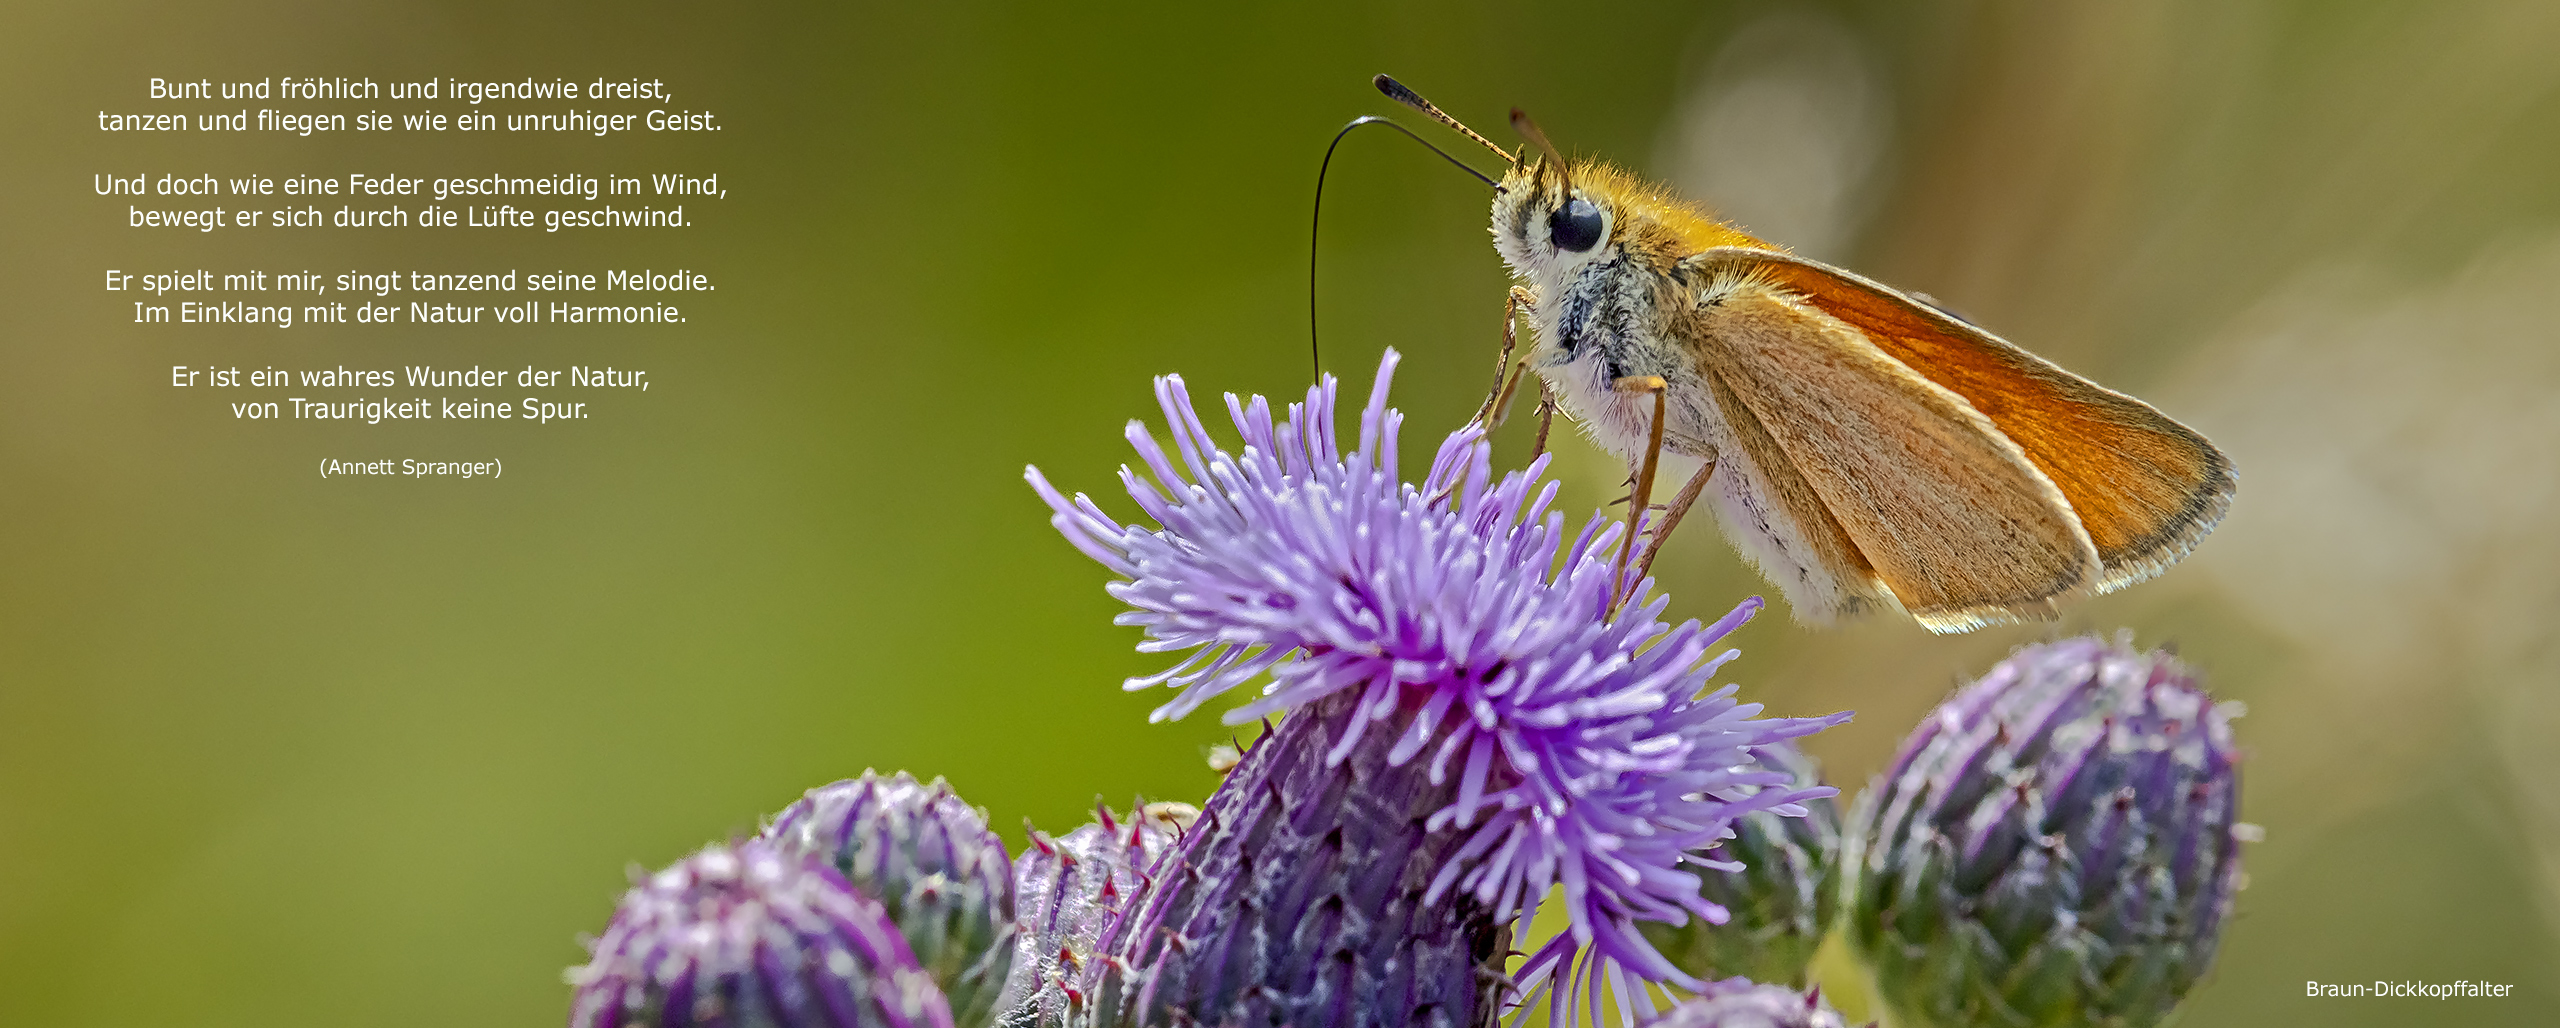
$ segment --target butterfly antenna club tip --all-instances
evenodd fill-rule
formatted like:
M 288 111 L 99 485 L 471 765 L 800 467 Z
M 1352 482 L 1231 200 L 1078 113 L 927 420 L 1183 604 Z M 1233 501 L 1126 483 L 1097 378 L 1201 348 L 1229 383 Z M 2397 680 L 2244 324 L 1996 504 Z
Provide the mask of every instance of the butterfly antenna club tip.
M 1515 160 L 1515 155 L 1469 128 L 1425 98 L 1389 75 L 1381 73 L 1373 76 L 1373 85 L 1389 98 L 1423 113 L 1485 147 L 1508 162 Z

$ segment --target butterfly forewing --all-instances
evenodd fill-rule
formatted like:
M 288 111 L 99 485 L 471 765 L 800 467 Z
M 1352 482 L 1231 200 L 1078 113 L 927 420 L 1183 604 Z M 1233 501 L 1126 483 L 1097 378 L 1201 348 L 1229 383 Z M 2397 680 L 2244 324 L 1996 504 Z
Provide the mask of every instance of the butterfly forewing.
M 1965 399 L 2011 441 L 2058 487 L 2095 546 L 2105 570 L 2096 587 L 2106 591 L 2152 577 L 2181 557 L 2224 516 L 2235 488 L 2229 460 L 2202 436 L 2140 401 L 2089 382 L 2001 339 L 1892 289 L 1849 272 L 1778 252 L 1723 248 L 1707 259 L 1747 266 L 1808 304 L 1860 331 L 1870 343 L 1914 371 Z

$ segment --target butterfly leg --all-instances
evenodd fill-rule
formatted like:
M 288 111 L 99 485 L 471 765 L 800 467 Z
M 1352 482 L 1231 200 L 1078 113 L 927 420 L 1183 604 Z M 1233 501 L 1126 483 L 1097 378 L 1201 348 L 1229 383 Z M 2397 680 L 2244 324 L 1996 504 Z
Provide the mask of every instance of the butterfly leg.
M 1493 386 L 1475 418 L 1489 431 L 1500 426 L 1506 419 L 1511 399 L 1528 367 L 1528 361 L 1525 357 L 1514 366 L 1511 359 L 1516 347 L 1518 313 L 1533 308 L 1534 298 L 1524 286 L 1514 286 L 1506 297 L 1502 331 L 1502 345 L 1496 366 Z
M 1537 409 L 1539 425 L 1532 451 L 1529 458 L 1533 462 L 1545 453 L 1553 419 L 1558 409 L 1557 399 L 1553 390 L 1542 378 L 1540 385 L 1540 400 Z
M 1667 408 L 1667 381 L 1660 376 L 1632 376 L 1616 380 L 1611 387 L 1618 393 L 1650 393 L 1653 398 L 1653 414 L 1649 439 L 1634 485 L 1626 534 L 1622 538 L 1616 564 L 1620 574 L 1620 587 L 1613 596 L 1609 609 L 1613 615 L 1625 598 L 1625 572 L 1633 555 L 1635 538 L 1650 510 L 1652 489 L 1662 449 Z
M 1639 581 L 1646 577 L 1672 531 L 1685 516 L 1703 492 L 1716 468 L 1717 461 L 1710 457 L 1674 497 L 1659 525 L 1652 532 L 1646 549 L 1637 564 L 1635 578 Z

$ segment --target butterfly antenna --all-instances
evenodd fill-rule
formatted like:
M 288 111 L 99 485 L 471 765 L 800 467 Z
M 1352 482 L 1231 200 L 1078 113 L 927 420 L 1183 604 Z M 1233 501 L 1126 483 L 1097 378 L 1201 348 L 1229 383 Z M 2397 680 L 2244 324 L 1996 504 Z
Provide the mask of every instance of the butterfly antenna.
M 1490 187 L 1501 189 L 1496 181 L 1400 124 L 1381 116 L 1365 115 L 1351 121 L 1340 130 L 1329 145 L 1320 164 L 1311 229 L 1310 268 L 1310 326 L 1311 352 L 1317 377 L 1322 378 L 1320 346 L 1317 342 L 1316 313 L 1316 281 L 1317 243 L 1320 239 L 1322 194 L 1331 159 L 1342 140 L 1355 129 L 1364 125 L 1377 124 L 1391 128 L 1434 152 L 1456 167 Z
M 1516 163 L 1517 157 L 1466 126 L 1408 87 L 1386 74 L 1379 74 L 1373 77 L 1373 84 L 1386 96 L 1421 112 L 1484 146 L 1508 162 Z
M 1525 112 L 1514 107 L 1511 112 L 1511 124 L 1519 133 L 1542 152 L 1563 182 L 1564 195 L 1569 198 L 1573 191 L 1569 173 L 1561 155 L 1535 123 Z

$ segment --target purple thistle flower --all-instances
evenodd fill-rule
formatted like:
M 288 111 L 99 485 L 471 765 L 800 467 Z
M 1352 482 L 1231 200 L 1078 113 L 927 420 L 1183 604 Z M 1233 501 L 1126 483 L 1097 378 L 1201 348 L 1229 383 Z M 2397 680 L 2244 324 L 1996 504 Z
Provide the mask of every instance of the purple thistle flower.
M 1757 768 L 1751 748 L 1817 731 L 1847 718 L 1764 719 L 1729 686 L 1701 696 L 1710 674 L 1732 653 L 1707 661 L 1708 649 L 1760 608 L 1755 597 L 1713 624 L 1664 625 L 1648 583 L 1627 583 L 1613 556 L 1623 525 L 1598 513 L 1569 537 L 1541 460 L 1495 479 L 1482 429 L 1471 424 L 1447 437 L 1419 486 L 1399 479 L 1397 439 L 1402 416 L 1385 405 L 1396 354 L 1384 358 L 1351 453 L 1341 453 L 1333 422 L 1336 383 L 1328 376 L 1276 424 L 1268 400 L 1225 398 L 1244 448 L 1232 454 L 1211 440 L 1178 376 L 1156 380 L 1176 452 L 1169 456 L 1136 421 L 1125 433 L 1153 478 L 1122 468 L 1125 490 L 1160 528 L 1118 524 L 1083 494 L 1068 500 L 1034 468 L 1027 475 L 1070 542 L 1126 579 L 1109 590 L 1133 608 L 1117 620 L 1144 628 L 1143 652 L 1190 652 L 1169 670 L 1125 683 L 1131 691 L 1165 684 L 1180 690 L 1153 718 L 1179 718 L 1226 691 L 1268 674 L 1262 696 L 1227 715 L 1230 724 L 1327 703 L 1341 723 L 1324 763 L 1337 769 L 1364 740 L 1385 732 L 1388 767 L 1417 766 L 1431 784 L 1454 783 L 1453 798 L 1428 815 L 1425 827 L 1461 838 L 1427 885 L 1426 903 L 1464 894 L 1505 925 L 1530 916 L 1551 887 L 1562 885 L 1573 928 L 1530 960 L 1522 982 L 1535 986 L 1560 968 L 1578 968 L 1556 993 L 1558 1005 L 1585 979 L 1595 1008 L 1604 980 L 1623 997 L 1636 976 L 1692 989 L 1703 985 L 1656 953 L 1636 923 L 1725 917 L 1682 864 L 1726 835 L 1733 819 L 1757 808 L 1802 814 L 1796 803 L 1831 790 L 1785 790 L 1786 775 Z
M 696 1025 L 741 1028 L 954 1028 L 944 997 L 917 962 L 885 910 L 820 861 L 751 841 L 736 846 L 710 846 L 629 890 L 587 965 L 567 975 L 576 990 L 569 1025 L 573 1028 L 689 1028 Z

